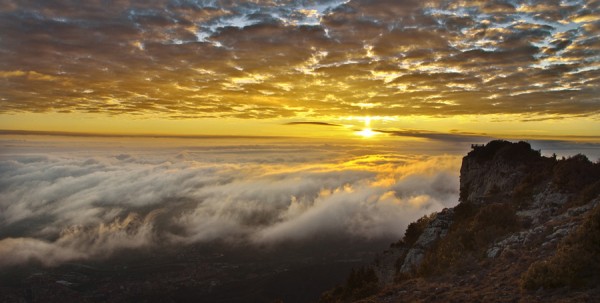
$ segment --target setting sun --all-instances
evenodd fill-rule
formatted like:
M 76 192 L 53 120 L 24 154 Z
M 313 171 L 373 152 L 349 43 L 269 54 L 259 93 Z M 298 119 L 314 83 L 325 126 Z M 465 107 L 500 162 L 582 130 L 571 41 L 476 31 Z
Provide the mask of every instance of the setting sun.
M 365 138 L 369 138 L 374 136 L 377 132 L 376 132 L 372 130 L 370 125 L 371 119 L 370 117 L 365 117 L 364 120 L 365 120 L 365 124 L 364 128 L 360 131 L 356 132 L 356 134 Z
M 357 134 L 363 137 L 368 138 L 369 138 L 375 135 L 377 133 L 368 128 L 366 128 L 361 131 L 357 132 Z

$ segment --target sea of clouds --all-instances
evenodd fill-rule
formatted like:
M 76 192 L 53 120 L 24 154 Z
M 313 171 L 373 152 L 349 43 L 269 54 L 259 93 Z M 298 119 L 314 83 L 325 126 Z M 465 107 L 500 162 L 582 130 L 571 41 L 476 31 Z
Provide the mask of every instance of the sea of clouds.
M 89 260 L 106 258 L 123 249 L 151 248 L 159 246 L 209 243 L 216 240 L 234 244 L 273 246 L 290 241 L 297 242 L 334 237 L 351 237 L 356 239 L 401 238 L 408 223 L 424 215 L 458 204 L 458 175 L 461 155 L 428 155 L 403 153 L 395 148 L 338 144 L 252 142 L 210 141 L 185 146 L 184 142 L 154 145 L 87 142 L 69 139 L 64 142 L 3 141 L 5 149 L 0 155 L 0 266 L 24 264 L 34 261 L 51 266 L 75 260 Z

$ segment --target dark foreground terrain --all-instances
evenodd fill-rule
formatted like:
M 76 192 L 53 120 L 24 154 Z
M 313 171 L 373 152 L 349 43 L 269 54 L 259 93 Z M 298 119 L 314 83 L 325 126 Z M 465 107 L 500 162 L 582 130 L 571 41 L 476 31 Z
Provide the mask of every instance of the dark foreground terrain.
M 275 248 L 255 248 L 214 243 L 210 245 L 194 246 L 172 250 L 138 252 L 140 251 L 123 252 L 117 257 L 101 262 L 91 262 L 73 263 L 54 268 L 35 266 L 12 268 L 0 274 L 0 302 L 273 302 L 279 300 L 286 302 L 309 302 L 318 300 L 321 293 L 343 279 L 353 268 L 370 262 L 374 256 L 374 247 L 385 247 L 385 242 L 353 242 L 347 239 L 334 243 L 320 243 L 316 241 L 308 245 L 292 244 Z

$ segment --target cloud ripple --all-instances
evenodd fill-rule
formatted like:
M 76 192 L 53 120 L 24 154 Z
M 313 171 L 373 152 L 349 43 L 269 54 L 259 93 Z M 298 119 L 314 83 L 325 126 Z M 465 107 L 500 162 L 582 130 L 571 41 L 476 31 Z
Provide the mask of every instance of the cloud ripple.
M 375 104 L 369 114 L 378 116 L 484 114 L 570 115 L 597 116 L 600 110 L 597 96 L 600 78 L 598 1 L 592 0 L 558 1 L 444 1 L 385 0 L 259 1 L 117 1 L 108 6 L 102 1 L 4 1 L 0 6 L 0 113 L 29 112 L 68 112 L 159 115 L 173 118 L 226 117 L 249 118 L 350 116 L 363 114 L 361 103 Z
M 21 154 L 3 155 L 0 162 L 0 266 L 33 262 L 55 265 L 72 260 L 103 259 L 120 250 L 208 242 L 216 240 L 248 245 L 274 245 L 288 241 L 309 241 L 322 237 L 397 238 L 402 235 L 407 223 L 423 215 L 457 203 L 458 173 L 459 158 L 452 156 L 412 156 L 387 153 L 359 153 L 348 146 L 302 146 L 307 158 L 297 159 L 286 157 L 284 147 L 262 146 L 266 153 L 255 154 L 256 146 L 214 146 L 177 152 L 153 151 L 108 154 L 74 152 L 58 155 Z M 280 149 L 283 156 L 275 162 L 268 150 L 276 154 Z M 223 156 L 221 152 L 227 150 L 231 154 Z

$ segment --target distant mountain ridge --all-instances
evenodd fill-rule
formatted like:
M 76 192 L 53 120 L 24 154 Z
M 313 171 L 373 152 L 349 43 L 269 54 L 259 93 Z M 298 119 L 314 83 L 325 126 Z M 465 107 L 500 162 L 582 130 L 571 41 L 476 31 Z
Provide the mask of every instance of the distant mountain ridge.
M 360 300 L 367 302 L 556 302 L 561 301 L 594 302 L 600 295 L 600 202 L 600 162 L 592 163 L 583 154 L 561 159 L 541 156 L 541 152 L 532 149 L 529 143 L 496 140 L 483 145 L 473 145 L 471 151 L 463 158 L 460 173 L 460 202 L 457 206 L 424 217 L 409 225 L 403 239 L 394 244 L 377 258 L 372 266 L 353 271 L 344 284 L 323 294 L 321 302 L 350 302 Z

